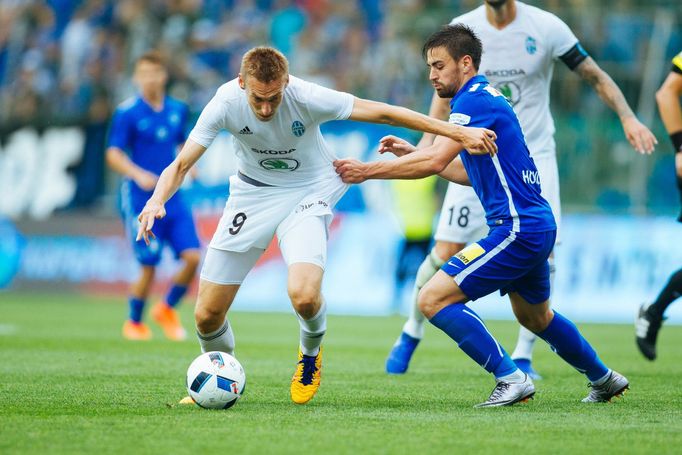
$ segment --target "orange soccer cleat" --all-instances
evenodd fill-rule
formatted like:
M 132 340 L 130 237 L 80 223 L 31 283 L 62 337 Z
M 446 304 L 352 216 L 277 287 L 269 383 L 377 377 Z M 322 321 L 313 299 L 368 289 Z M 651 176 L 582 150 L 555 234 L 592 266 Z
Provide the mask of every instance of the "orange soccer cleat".
M 122 333 L 124 338 L 129 340 L 138 341 L 146 341 L 151 339 L 152 335 L 151 331 L 147 325 L 141 322 L 135 322 L 131 320 L 126 320 L 123 326 Z
M 163 330 L 165 336 L 169 339 L 175 341 L 182 341 L 187 338 L 187 334 L 184 328 L 182 327 L 178 313 L 164 302 L 159 302 L 151 309 L 151 314 L 154 321 L 160 325 Z

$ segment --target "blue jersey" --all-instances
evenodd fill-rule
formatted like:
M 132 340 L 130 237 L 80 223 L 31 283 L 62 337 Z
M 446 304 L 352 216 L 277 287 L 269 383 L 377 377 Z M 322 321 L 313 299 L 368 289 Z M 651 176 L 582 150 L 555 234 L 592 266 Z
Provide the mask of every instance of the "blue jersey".
M 188 134 L 188 109 L 186 105 L 170 97 L 165 98 L 162 110 L 156 111 L 139 96 L 128 99 L 120 104 L 114 114 L 109 133 L 108 147 L 116 147 L 126 152 L 136 165 L 158 176 L 175 158 L 178 145 L 184 143 Z M 139 213 L 152 193 L 142 189 L 129 179 L 125 179 L 122 187 L 123 197 L 122 203 L 124 210 Z M 176 194 L 166 204 L 166 211 L 173 212 L 181 202 L 180 195 Z
M 541 232 L 555 230 L 556 224 L 549 204 L 541 195 L 539 174 L 526 145 L 521 127 L 515 114 L 505 97 L 490 85 L 484 76 L 478 75 L 469 80 L 452 99 L 450 122 L 466 126 L 487 128 L 495 131 L 497 138 L 498 154 L 493 157 L 486 155 L 471 155 L 465 151 L 460 155 L 474 190 L 479 198 L 486 213 L 487 224 L 492 227 L 503 227 L 515 232 Z

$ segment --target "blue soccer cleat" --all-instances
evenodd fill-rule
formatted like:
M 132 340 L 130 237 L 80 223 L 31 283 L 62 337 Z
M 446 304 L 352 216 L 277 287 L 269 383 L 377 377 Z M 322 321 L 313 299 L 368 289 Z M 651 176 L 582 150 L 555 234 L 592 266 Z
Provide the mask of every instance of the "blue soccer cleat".
M 386 372 L 389 374 L 404 374 L 408 368 L 410 360 L 414 352 L 420 341 L 420 339 L 412 337 L 403 332 L 402 333 L 394 345 L 386 361 Z
M 542 380 L 542 376 L 538 372 L 533 369 L 532 363 L 530 359 L 520 358 L 516 358 L 518 359 L 513 359 L 514 362 L 519 369 L 530 377 L 533 381 Z

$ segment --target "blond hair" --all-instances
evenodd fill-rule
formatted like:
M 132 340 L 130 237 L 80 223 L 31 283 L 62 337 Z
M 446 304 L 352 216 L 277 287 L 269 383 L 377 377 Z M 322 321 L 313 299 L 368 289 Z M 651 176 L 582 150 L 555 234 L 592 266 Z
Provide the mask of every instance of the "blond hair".
M 252 76 L 260 82 L 264 83 L 268 83 L 285 78 L 288 74 L 288 62 L 285 56 L 279 51 L 271 47 L 255 47 L 246 52 L 243 56 L 240 71 L 244 78 Z

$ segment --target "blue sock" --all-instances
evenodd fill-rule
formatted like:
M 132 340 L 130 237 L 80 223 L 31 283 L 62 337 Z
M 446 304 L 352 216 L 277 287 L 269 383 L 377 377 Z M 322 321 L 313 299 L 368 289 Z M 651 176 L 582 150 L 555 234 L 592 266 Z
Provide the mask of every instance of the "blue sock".
M 176 307 L 179 302 L 187 291 L 188 287 L 182 285 L 174 284 L 169 291 L 166 297 L 166 303 L 172 308 Z
M 478 315 L 464 304 L 457 303 L 446 306 L 430 319 L 431 323 L 443 331 L 455 341 L 464 352 L 487 371 L 494 374 L 498 378 L 512 373 L 518 369 L 511 358 L 490 333 Z
M 140 323 L 142 319 L 142 315 L 145 302 L 143 299 L 139 299 L 134 297 L 129 297 L 129 319 L 137 323 Z
M 564 360 L 580 372 L 586 375 L 590 382 L 596 381 L 604 377 L 610 371 L 599 358 L 596 352 L 571 321 L 554 311 L 554 317 L 548 326 L 544 331 L 537 333 L 537 335 L 548 343 L 554 351 Z

